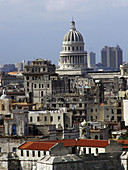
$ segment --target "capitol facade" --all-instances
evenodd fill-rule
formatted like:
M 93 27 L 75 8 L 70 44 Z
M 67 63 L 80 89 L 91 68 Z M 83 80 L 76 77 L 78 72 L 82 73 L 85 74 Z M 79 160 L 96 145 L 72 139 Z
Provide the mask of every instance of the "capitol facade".
M 57 73 L 62 75 L 66 74 L 70 75 L 71 74 L 79 75 L 84 73 L 87 69 L 87 53 L 88 52 L 84 51 L 84 41 L 83 37 L 80 32 L 77 31 L 75 26 L 75 22 L 73 21 L 71 21 L 70 29 L 64 36 L 62 46 L 62 51 L 60 53 L 60 58 L 58 62 L 58 68 L 56 70 Z

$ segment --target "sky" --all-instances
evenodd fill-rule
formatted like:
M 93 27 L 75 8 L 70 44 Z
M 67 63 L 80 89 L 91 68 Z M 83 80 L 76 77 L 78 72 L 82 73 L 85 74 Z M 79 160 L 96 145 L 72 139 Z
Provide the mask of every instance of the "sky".
M 76 28 L 82 35 L 84 39 L 85 45 L 85 49 L 88 53 L 92 51 L 96 53 L 97 62 L 100 62 L 100 53 L 101 49 L 105 46 L 115 46 L 118 44 L 123 51 L 123 61 L 128 62 L 128 0 L 0 0 L 0 64 L 12 64 L 17 62 L 21 62 L 22 60 L 31 61 L 38 58 L 46 59 L 50 60 L 57 65 L 62 44 L 65 33 L 69 31 L 70 27 L 70 23 L 73 17 L 76 24 Z

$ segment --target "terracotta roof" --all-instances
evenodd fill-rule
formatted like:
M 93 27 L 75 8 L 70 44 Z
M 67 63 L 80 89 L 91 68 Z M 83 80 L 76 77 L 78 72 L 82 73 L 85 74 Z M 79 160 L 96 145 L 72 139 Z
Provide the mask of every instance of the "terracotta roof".
M 78 139 L 77 146 L 93 147 L 98 147 L 103 148 L 109 145 L 109 144 L 108 140 L 99 140 L 85 139 L 80 139 L 79 141 Z
M 12 71 L 14 72 L 9 72 L 8 74 L 12 75 L 16 74 L 14 75 L 18 74 L 18 71 Z
M 66 140 L 61 140 L 49 141 L 47 142 L 52 142 L 59 143 L 63 143 L 65 147 L 72 146 L 76 146 L 77 142 L 77 140 L 75 139 L 66 139 L 68 140 L 64 139 Z
M 117 142 L 123 145 L 128 145 L 128 140 L 116 140 Z
M 128 148 L 128 146 L 123 146 L 124 149 Z
M 57 143 L 54 142 L 26 142 L 19 147 L 18 148 L 18 149 L 31 150 L 43 150 L 47 151 L 53 146 Z
M 92 129 L 91 128 L 90 132 L 100 132 L 100 130 L 96 129 L 98 130 Z
M 78 140 L 74 139 L 66 139 L 68 140 L 63 140 L 47 141 L 31 142 L 26 142 L 19 147 L 18 148 L 18 149 L 31 150 L 44 150 L 48 151 L 51 147 L 58 143 L 63 143 L 65 147 L 81 146 L 82 148 L 82 146 L 85 147 L 93 147 L 104 148 L 109 145 L 109 142 L 106 140 L 99 140 L 83 139 Z

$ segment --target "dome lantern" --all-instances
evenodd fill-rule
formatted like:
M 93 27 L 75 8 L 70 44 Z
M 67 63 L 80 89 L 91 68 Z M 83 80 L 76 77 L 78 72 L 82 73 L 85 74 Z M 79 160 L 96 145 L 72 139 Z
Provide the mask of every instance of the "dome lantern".
M 70 26 L 70 31 L 76 31 L 75 24 L 74 20 L 73 22 L 72 20 Z

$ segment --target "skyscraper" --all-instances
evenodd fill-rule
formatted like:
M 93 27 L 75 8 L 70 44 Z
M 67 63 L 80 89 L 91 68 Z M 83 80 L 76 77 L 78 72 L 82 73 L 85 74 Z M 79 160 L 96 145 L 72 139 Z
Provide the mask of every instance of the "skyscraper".
M 111 47 L 105 46 L 101 51 L 101 63 L 104 67 L 108 67 L 112 69 L 119 69 L 119 68 L 123 61 L 122 62 L 123 58 L 123 53 L 121 48 L 117 45 L 116 47 Z
M 88 54 L 88 66 L 89 68 L 93 68 L 95 66 L 96 62 L 96 54 L 92 52 L 91 52 L 89 53 Z

